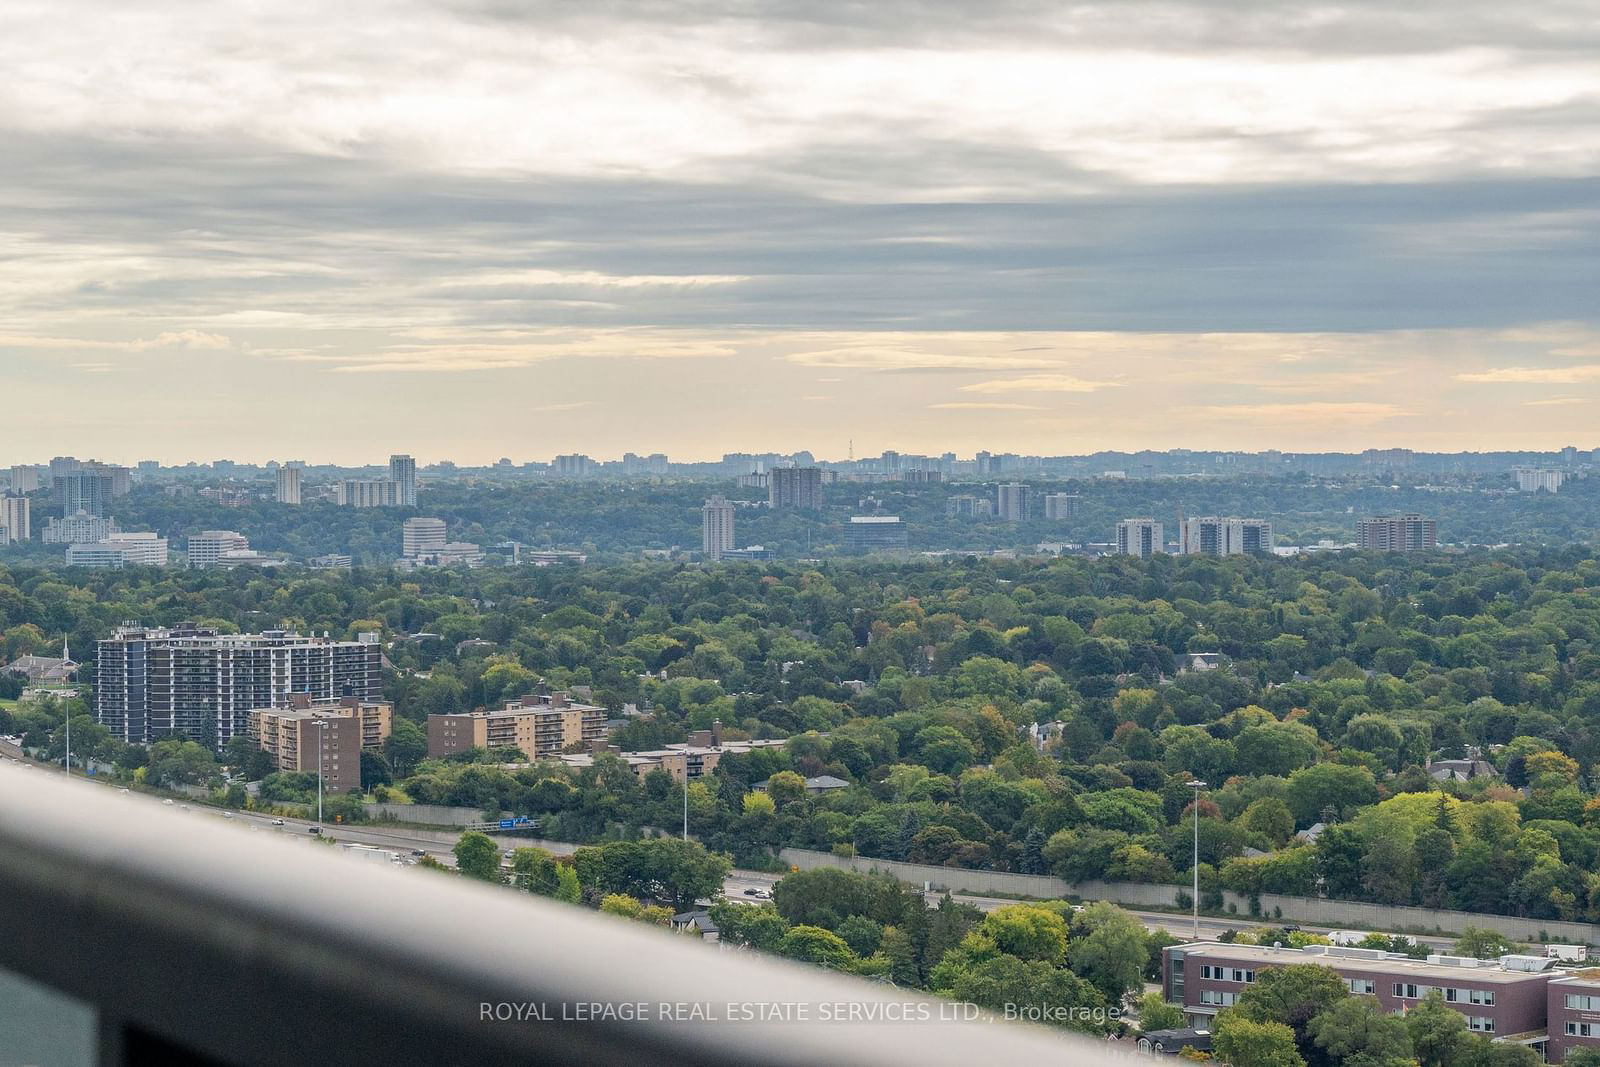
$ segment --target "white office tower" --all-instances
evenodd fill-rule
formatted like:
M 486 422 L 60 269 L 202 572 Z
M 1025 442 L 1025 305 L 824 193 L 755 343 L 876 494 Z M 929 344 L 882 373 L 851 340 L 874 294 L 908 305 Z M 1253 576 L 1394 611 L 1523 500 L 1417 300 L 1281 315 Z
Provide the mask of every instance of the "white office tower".
M 276 498 L 279 503 L 290 505 L 299 505 L 301 501 L 301 469 L 287 466 L 278 468 L 276 475 L 277 483 Z
M 447 531 L 445 521 L 439 518 L 423 517 L 413 517 L 405 520 L 402 525 L 402 554 L 405 558 L 414 559 L 443 552 L 447 544 Z
M 713 561 L 721 559 L 725 553 L 735 548 L 734 535 L 734 506 L 721 495 L 715 495 L 704 502 L 702 510 L 702 547 L 705 558 Z
M 1148 518 L 1128 519 L 1118 523 L 1116 529 L 1116 554 L 1145 557 L 1164 552 L 1163 527 L 1161 523 Z
M 192 569 L 207 569 L 215 566 L 227 552 L 249 550 L 249 541 L 244 535 L 235 531 L 208 530 L 189 535 L 187 547 L 187 562 Z
M 395 454 L 390 457 L 389 463 L 390 479 L 396 486 L 395 493 L 397 506 L 408 507 L 415 507 L 417 502 L 416 469 L 415 460 L 408 454 Z

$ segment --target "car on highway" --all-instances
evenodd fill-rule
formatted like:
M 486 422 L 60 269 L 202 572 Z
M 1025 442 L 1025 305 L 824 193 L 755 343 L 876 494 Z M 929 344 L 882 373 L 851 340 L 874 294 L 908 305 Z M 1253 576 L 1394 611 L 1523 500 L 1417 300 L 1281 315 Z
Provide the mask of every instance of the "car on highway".
M 234 813 L 230 811 L 225 811 L 222 813 L 224 818 L 230 819 L 234 818 Z
M 280 827 L 285 825 L 285 821 L 281 818 L 276 818 L 271 821 L 271 825 Z
M 308 827 L 308 833 L 314 835 L 322 835 L 324 829 L 319 825 L 315 825 Z
M 769 891 L 760 887 L 749 887 L 743 890 L 743 895 L 754 897 L 760 899 L 770 899 L 771 895 Z
M 173 805 L 175 803 L 171 798 L 162 800 L 162 804 L 169 806 Z
M 411 856 L 416 857 L 422 857 L 427 855 L 426 850 L 418 848 L 411 850 Z

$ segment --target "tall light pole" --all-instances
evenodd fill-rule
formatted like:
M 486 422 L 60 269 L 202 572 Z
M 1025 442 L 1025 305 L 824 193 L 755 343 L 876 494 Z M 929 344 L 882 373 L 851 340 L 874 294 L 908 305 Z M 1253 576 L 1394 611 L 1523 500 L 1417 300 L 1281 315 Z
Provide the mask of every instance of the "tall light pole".
M 69 704 L 64 715 L 65 731 L 65 766 L 66 774 L 70 777 L 70 716 L 71 710 Z
M 683 838 L 684 842 L 688 842 L 689 838 L 688 819 L 688 780 L 687 767 L 685 767 L 683 789 Z
M 1201 790 L 1208 784 L 1195 778 L 1185 784 L 1194 790 L 1193 815 L 1193 857 L 1192 868 L 1193 882 L 1192 893 L 1193 939 L 1199 941 L 1198 902 L 1199 898 L 1198 879 L 1198 835 L 1199 815 L 1198 802 Z
M 324 728 L 328 720 L 322 719 L 315 719 L 310 722 L 318 733 L 317 795 L 317 822 L 320 827 L 323 822 L 323 774 L 324 752 Z

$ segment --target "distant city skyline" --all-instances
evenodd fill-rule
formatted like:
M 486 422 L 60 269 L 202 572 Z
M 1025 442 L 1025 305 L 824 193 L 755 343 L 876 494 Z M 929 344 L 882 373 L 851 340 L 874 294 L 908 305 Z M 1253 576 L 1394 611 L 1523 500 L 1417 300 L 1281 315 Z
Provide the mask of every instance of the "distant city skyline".
M 347 463 L 372 460 L 375 427 L 393 448 L 469 462 L 564 452 L 779 450 L 993 449 L 1053 454 L 1117 447 L 1343 450 L 1371 443 L 1427 449 L 1560 448 L 1600 414 L 1600 138 L 1593 21 L 1562 0 L 1517 5 L 1259 4 L 1056 5 L 1000 0 L 984 7 L 906 0 L 871 9 L 834 3 L 503 5 L 407 0 L 377 8 L 286 0 L 267 17 L 253 5 L 66 1 L 0 15 L 0 112 L 8 195 L 0 210 L 0 364 L 13 404 L 0 424 L 0 456 L 57 452 L 157 456 L 316 454 Z

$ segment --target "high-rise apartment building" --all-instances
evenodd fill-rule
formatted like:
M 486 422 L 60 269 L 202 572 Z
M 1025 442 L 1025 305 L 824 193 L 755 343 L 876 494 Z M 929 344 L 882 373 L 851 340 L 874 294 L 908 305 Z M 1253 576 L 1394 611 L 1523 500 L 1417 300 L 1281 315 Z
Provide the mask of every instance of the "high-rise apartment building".
M 734 506 L 718 493 L 705 501 L 702 510 L 702 551 L 706 559 L 712 561 L 720 560 L 724 554 L 736 547 L 735 541 Z
M 1541 491 L 1553 494 L 1558 492 L 1569 476 L 1566 470 L 1518 467 L 1513 469 L 1512 473 L 1519 491 L 1531 493 Z
M 1059 493 L 1054 493 L 1043 496 L 1044 517 L 1048 521 L 1070 521 L 1076 517 L 1076 506 L 1078 498 L 1075 494 Z
M 822 507 L 822 471 L 817 467 L 779 467 L 768 471 L 769 504 L 774 508 L 795 508 L 819 511 Z
M 1359 549 L 1373 551 L 1427 551 L 1437 547 L 1436 522 L 1416 514 L 1369 518 L 1358 521 L 1357 541 Z
M 395 483 L 396 501 L 399 507 L 415 507 L 417 502 L 416 464 L 412 456 L 404 454 L 392 454 L 389 460 L 390 480 Z
M 0 546 L 14 542 L 31 540 L 31 506 L 29 498 L 19 492 L 9 492 L 0 496 L 0 529 L 5 530 L 0 536 Z
M 1116 554 L 1148 557 L 1165 551 L 1163 524 L 1149 518 L 1135 518 L 1121 521 L 1117 525 L 1115 535 Z
M 430 517 L 413 517 L 405 520 L 402 525 L 402 556 L 409 559 L 415 559 L 443 551 L 447 543 L 447 528 L 444 520 Z
M 250 710 L 290 706 L 298 693 L 312 700 L 352 697 L 370 701 L 381 697 L 381 646 L 374 642 L 346 642 L 282 631 L 225 635 L 187 623 L 168 630 L 128 624 L 98 643 L 94 709 L 96 720 L 123 742 L 145 744 L 173 735 L 213 741 L 219 748 L 233 737 L 246 735 Z
M 92 516 L 104 516 L 113 494 L 113 480 L 110 475 L 85 469 L 79 469 L 54 478 L 52 482 L 53 491 L 61 505 L 63 518 L 72 516 L 81 511 Z
M 1005 483 L 998 487 L 996 506 L 996 512 L 1001 521 L 1014 522 L 1026 521 L 1032 517 L 1034 492 L 1031 486 L 1020 483 Z
M 1273 543 L 1272 524 L 1266 520 L 1229 517 L 1197 517 L 1186 519 L 1181 523 L 1179 533 L 1179 552 L 1185 555 L 1214 555 L 1221 556 L 1247 554 L 1270 553 Z
M 989 518 L 994 514 L 994 503 L 986 498 L 965 494 L 961 494 L 946 498 L 946 516 L 965 518 Z
M 283 466 L 276 471 L 276 499 L 279 503 L 289 505 L 301 505 L 301 469 L 294 467 Z
M 389 479 L 345 479 L 338 484 L 337 497 L 339 505 L 359 508 L 392 507 L 398 506 L 399 497 L 397 482 Z
M 50 516 L 40 539 L 47 544 L 77 544 L 104 541 L 119 528 L 113 519 L 81 512 L 62 518 Z
M 208 530 L 190 534 L 187 543 L 186 560 L 192 569 L 208 569 L 216 566 L 221 558 L 229 552 L 246 551 L 250 548 L 248 538 L 236 531 Z
M 427 727 L 429 757 L 437 758 L 476 747 L 486 749 L 515 748 L 531 759 L 557 756 L 568 747 L 605 740 L 609 713 L 603 707 L 573 702 L 567 694 L 560 692 L 547 695 L 529 695 L 508 702 L 503 709 L 462 714 L 428 715 Z
M 10 487 L 13 492 L 20 493 L 28 493 L 38 491 L 41 487 L 41 477 L 46 474 L 46 468 L 36 465 L 15 465 L 11 467 L 10 480 Z

